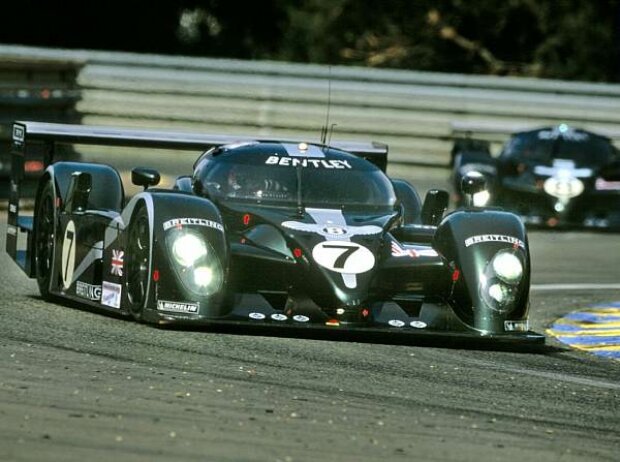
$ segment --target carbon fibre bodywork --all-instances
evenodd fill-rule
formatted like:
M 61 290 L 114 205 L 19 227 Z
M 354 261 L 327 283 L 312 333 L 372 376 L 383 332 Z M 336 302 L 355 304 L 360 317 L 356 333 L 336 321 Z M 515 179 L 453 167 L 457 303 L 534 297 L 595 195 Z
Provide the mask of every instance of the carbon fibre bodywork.
M 28 140 L 195 149 L 199 144 L 207 151 L 197 159 L 191 176 L 180 177 L 172 189 L 154 189 L 160 175 L 152 169 L 135 168 L 131 178 L 146 189 L 126 202 L 120 177 L 114 168 L 102 164 L 58 162 L 48 165 L 37 194 L 33 219 L 19 214 L 19 175 L 13 180 L 7 234 L 7 251 L 30 277 L 36 278 L 44 297 L 64 298 L 152 323 L 182 323 L 261 329 L 289 329 L 294 332 L 356 332 L 365 335 L 481 340 L 493 342 L 542 343 L 545 338 L 528 330 L 530 256 L 526 232 L 517 215 L 497 210 L 465 209 L 442 217 L 448 197 L 443 192 L 432 190 L 422 206 L 414 188 L 401 180 L 390 180 L 385 174 L 387 147 L 379 144 L 345 143 L 338 147 L 307 143 L 189 134 L 18 122 L 14 139 L 14 169 L 18 171 L 28 151 Z

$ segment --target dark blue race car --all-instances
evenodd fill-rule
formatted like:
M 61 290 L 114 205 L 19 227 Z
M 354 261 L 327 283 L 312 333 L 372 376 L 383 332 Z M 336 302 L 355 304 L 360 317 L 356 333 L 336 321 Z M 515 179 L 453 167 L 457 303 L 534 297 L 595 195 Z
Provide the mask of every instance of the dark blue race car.
M 517 132 L 507 141 L 498 157 L 491 157 L 488 142 L 469 138 L 457 139 L 452 153 L 453 175 L 457 205 L 465 203 L 459 186 L 463 176 L 469 172 L 476 171 L 484 175 L 487 181 L 487 188 L 473 199 L 480 206 L 500 206 L 521 216 L 524 222 L 531 225 L 550 227 L 576 227 L 620 230 L 620 154 L 609 138 L 584 130 L 572 128 L 564 123 L 557 126 Z

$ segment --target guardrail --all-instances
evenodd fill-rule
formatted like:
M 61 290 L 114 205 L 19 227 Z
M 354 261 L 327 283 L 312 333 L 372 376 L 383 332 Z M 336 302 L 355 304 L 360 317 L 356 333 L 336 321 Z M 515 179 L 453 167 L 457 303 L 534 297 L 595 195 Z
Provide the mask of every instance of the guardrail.
M 521 78 L 462 75 L 338 66 L 168 56 L 53 49 L 0 45 L 0 56 L 18 56 L 80 60 L 85 64 L 78 78 L 83 97 L 76 107 L 87 124 L 196 130 L 212 133 L 304 138 L 318 141 L 321 128 L 325 123 L 329 98 L 329 125 L 334 124 L 332 140 L 380 141 L 389 144 L 391 162 L 447 167 L 455 128 L 460 123 L 479 123 L 490 121 L 502 127 L 550 125 L 562 122 L 607 134 L 620 142 L 620 85 L 556 81 Z M 494 142 L 506 138 L 510 130 L 506 128 L 489 134 Z

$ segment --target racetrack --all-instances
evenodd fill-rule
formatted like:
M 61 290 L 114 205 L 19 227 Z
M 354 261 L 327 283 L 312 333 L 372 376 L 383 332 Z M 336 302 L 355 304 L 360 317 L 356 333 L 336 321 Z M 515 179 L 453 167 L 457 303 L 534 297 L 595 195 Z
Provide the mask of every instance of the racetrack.
M 615 461 L 620 453 L 620 363 L 571 350 L 550 338 L 542 351 L 526 352 L 411 346 L 237 335 L 199 331 L 158 329 L 86 310 L 42 302 L 34 282 L 25 278 L 3 251 L 0 267 L 0 460 L 87 460 L 92 461 L 125 460 L 338 461 L 411 460 L 474 461 L 483 460 L 588 461 Z M 531 316 L 534 331 L 542 332 L 556 318 L 592 303 L 620 300 L 620 288 L 543 290 L 545 284 L 620 284 L 620 238 L 617 234 L 530 232 L 533 266 Z M 442 181 L 446 171 L 403 169 L 391 171 L 393 175 L 419 180 L 423 191 L 435 180 Z M 2 211 L 0 244 L 3 250 L 7 211 Z

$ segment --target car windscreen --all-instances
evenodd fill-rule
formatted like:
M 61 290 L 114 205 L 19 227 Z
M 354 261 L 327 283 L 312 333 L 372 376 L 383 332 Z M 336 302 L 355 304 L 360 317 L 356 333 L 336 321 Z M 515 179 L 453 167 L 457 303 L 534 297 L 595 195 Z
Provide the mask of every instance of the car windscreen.
M 582 132 L 577 132 L 571 137 L 549 137 L 543 131 L 520 134 L 512 138 L 504 151 L 503 156 L 513 158 L 519 161 L 546 164 L 551 164 L 554 159 L 565 159 L 574 161 L 577 167 L 594 167 L 607 164 L 612 160 L 614 153 L 612 146 L 607 139 Z
M 383 172 L 371 163 L 350 155 L 320 158 L 299 158 L 259 153 L 239 153 L 218 156 L 202 174 L 201 182 L 210 197 L 220 201 L 248 201 L 252 203 L 288 207 L 295 207 L 299 201 L 298 189 L 301 185 L 301 199 L 303 206 L 343 208 L 371 208 L 377 210 L 393 210 L 396 199 L 391 182 Z

